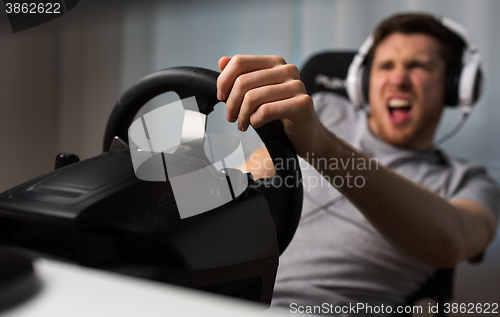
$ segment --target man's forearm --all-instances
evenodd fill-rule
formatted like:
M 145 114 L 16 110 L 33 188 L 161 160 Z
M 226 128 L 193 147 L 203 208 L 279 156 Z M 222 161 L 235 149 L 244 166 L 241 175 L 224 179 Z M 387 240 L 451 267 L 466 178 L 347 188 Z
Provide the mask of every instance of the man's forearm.
M 365 168 L 357 169 L 355 164 L 345 164 L 339 169 L 329 169 L 327 164 L 322 164 L 318 158 L 335 158 L 339 161 L 368 162 L 368 158 L 325 129 L 323 134 L 324 145 L 315 152 L 314 159 L 309 159 L 310 163 L 330 181 L 348 199 L 358 208 L 383 237 L 395 246 L 418 259 L 431 265 L 446 267 L 453 266 L 461 260 L 479 253 L 486 244 L 491 240 L 494 230 L 478 230 L 478 225 L 470 224 L 472 216 L 453 205 L 435 193 L 422 186 L 411 181 L 382 165 L 378 165 L 377 168 Z M 345 186 L 338 187 L 334 182 L 337 176 L 353 180 L 362 176 L 363 186 Z

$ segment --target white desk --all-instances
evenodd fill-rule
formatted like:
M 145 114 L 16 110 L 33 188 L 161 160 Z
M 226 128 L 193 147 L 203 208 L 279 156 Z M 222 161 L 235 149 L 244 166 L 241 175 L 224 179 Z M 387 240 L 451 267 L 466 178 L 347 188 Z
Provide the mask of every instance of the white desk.
M 22 304 L 4 312 L 1 316 L 12 317 L 107 317 L 116 316 L 125 317 L 132 316 L 136 317 L 171 316 L 180 317 L 184 316 L 245 317 L 271 315 L 270 311 L 263 312 L 266 308 L 251 303 L 170 285 L 120 275 L 51 260 L 45 259 L 38 259 L 33 262 L 36 273 L 43 285 L 41 290 L 33 297 Z

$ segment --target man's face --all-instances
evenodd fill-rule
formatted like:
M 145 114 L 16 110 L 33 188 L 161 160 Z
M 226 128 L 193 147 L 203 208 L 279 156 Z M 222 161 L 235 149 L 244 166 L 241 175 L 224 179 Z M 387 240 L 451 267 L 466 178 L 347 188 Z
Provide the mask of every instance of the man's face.
M 445 62 L 439 53 L 440 43 L 432 37 L 419 33 L 411 34 L 393 33 L 385 38 L 377 47 L 375 51 L 370 74 L 369 99 L 371 114 L 369 120 L 369 126 L 372 132 L 388 143 L 398 146 L 419 149 L 425 149 L 431 145 L 442 111 L 444 102 Z

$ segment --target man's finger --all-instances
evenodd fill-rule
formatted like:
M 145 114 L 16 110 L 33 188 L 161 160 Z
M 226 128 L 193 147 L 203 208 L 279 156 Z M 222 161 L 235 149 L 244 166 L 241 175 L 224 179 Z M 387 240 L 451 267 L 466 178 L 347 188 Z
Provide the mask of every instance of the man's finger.
M 220 58 L 218 62 L 218 66 L 221 72 L 222 71 L 223 71 L 231 59 L 230 57 L 224 56 Z
M 242 104 L 248 92 L 260 87 L 268 87 L 269 89 L 263 91 L 263 96 L 269 93 L 273 94 L 273 90 L 271 86 L 299 79 L 299 71 L 294 65 L 287 64 L 269 69 L 259 70 L 241 75 L 236 79 L 226 102 L 227 115 L 228 121 L 233 122 L 239 117 L 239 112 Z M 292 94 L 296 92 L 295 90 L 289 90 Z M 288 95 L 287 98 L 292 95 Z
M 217 81 L 218 97 L 221 101 L 227 98 L 237 77 L 243 74 L 263 69 L 271 68 L 277 65 L 282 65 L 286 63 L 283 58 L 276 56 L 259 56 L 237 55 L 232 58 L 229 61 L 225 66 Z
M 314 108 L 312 100 L 307 94 L 300 94 L 288 99 L 267 103 L 262 105 L 254 112 L 250 116 L 250 122 L 254 128 L 258 128 L 272 121 L 282 119 L 287 119 L 297 125 L 303 125 L 307 118 L 304 114 L 308 114 L 314 111 Z
M 261 105 L 265 104 L 289 99 L 301 93 L 304 93 L 303 83 L 299 80 L 293 80 L 278 84 L 266 86 L 262 86 L 254 89 L 245 94 L 238 117 L 239 127 L 244 131 L 247 129 L 250 123 L 250 115 L 257 110 Z

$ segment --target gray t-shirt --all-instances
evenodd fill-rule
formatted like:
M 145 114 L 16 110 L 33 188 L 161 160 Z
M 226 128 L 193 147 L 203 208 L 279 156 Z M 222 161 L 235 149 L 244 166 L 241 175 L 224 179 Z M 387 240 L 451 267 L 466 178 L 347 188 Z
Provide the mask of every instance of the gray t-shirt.
M 399 305 L 405 302 L 406 297 L 418 289 L 434 272 L 435 268 L 418 261 L 397 249 L 384 240 L 359 211 L 331 185 L 310 165 L 301 160 L 301 167 L 303 172 L 304 202 L 301 222 L 291 243 L 280 258 L 280 262 L 272 305 L 296 313 L 298 305 L 320 305 L 324 303 L 342 306 L 357 302 L 372 305 Z M 343 98 L 330 93 L 317 93 L 313 97 L 317 113 L 322 123 L 339 137 L 375 160 L 363 163 L 365 169 L 377 169 L 377 164 L 384 164 L 404 176 L 434 191 L 449 201 L 456 199 L 466 199 L 476 201 L 486 206 L 498 216 L 500 205 L 500 193 L 494 181 L 488 177 L 483 166 L 462 160 L 448 157 L 438 150 L 424 155 L 416 151 L 394 147 L 377 138 L 368 128 L 365 110 L 356 108 Z M 350 179 L 351 186 L 362 186 L 362 180 Z M 352 164 L 352 162 L 337 162 L 337 167 L 342 169 L 342 164 Z M 355 169 L 364 167 L 355 162 Z M 337 179 L 335 185 L 340 186 L 341 179 Z

